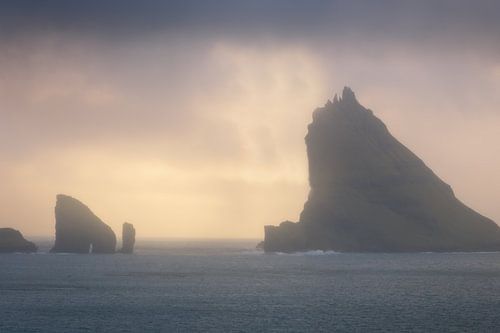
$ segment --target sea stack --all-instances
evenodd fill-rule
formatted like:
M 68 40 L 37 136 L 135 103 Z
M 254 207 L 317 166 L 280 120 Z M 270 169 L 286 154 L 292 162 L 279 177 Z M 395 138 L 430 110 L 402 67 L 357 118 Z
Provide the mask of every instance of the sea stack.
M 111 228 L 100 219 L 85 205 L 76 199 L 69 196 L 60 194 L 57 198 L 55 210 L 56 226 L 56 240 L 51 252 L 76 253 L 114 253 L 116 248 L 116 237 Z
M 27 241 L 19 231 L 11 228 L 0 228 L 0 253 L 13 253 L 18 252 L 29 253 L 37 251 L 37 247 L 33 242 Z
M 383 122 L 358 102 L 352 90 L 346 87 L 340 97 L 315 110 L 305 138 L 309 165 L 310 194 L 297 223 L 286 221 L 277 226 L 265 226 L 264 248 L 266 252 L 289 252 L 309 250 L 330 250 L 348 252 L 407 252 L 430 251 L 500 251 L 500 228 L 491 220 L 481 215 L 465 205 L 456 198 L 450 186 L 443 181 L 413 153 L 390 134 Z
M 128 254 L 132 254 L 134 249 L 135 239 L 135 235 L 136 233 L 133 224 L 125 222 L 123 225 L 122 232 L 122 248 L 120 252 Z

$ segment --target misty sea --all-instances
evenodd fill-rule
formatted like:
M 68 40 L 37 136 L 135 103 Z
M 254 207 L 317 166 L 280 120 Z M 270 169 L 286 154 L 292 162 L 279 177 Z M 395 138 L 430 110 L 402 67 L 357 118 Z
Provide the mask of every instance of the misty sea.
M 0 254 L 0 332 L 259 332 L 500 332 L 500 253 L 349 254 L 317 251 L 298 254 L 280 254 L 266 255 L 254 248 L 257 241 L 169 240 L 139 240 L 135 255 L 93 255 L 49 254 L 50 242 L 39 242 L 42 250 L 37 254 Z

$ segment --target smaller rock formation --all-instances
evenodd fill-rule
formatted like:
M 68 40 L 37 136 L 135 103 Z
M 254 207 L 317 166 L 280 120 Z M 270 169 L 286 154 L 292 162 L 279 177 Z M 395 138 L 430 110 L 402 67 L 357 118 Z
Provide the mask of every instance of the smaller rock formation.
M 61 194 L 57 196 L 57 201 L 55 209 L 56 227 L 56 240 L 51 252 L 76 253 L 114 253 L 116 248 L 116 237 L 112 229 L 93 213 L 89 208 L 79 201 L 69 196 Z
M 128 254 L 132 254 L 133 252 L 135 241 L 135 235 L 136 233 L 133 224 L 125 222 L 123 225 L 122 232 L 122 248 L 120 252 Z
M 27 241 L 19 231 L 11 228 L 0 228 L 0 253 L 9 253 L 20 252 L 29 253 L 37 251 L 37 247 L 33 242 Z

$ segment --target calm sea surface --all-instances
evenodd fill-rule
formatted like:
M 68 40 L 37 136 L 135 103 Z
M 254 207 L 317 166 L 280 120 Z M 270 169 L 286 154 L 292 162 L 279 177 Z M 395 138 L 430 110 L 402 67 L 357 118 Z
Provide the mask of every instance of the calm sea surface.
M 500 253 L 343 254 L 314 252 L 292 255 L 265 255 L 253 249 L 258 241 L 191 241 L 165 240 L 139 242 L 136 255 L 96 255 L 8 254 L 0 255 L 0 332 L 282 332 L 490 332 L 500 332 Z M 42 244 L 42 252 L 48 250 L 49 244 Z

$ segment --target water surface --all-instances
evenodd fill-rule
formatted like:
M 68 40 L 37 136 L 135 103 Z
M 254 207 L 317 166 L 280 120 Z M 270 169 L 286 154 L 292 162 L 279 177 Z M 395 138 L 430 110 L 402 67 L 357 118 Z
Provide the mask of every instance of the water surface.
M 139 242 L 136 255 L 82 255 L 46 254 L 49 244 L 43 244 L 40 254 L 0 254 L 0 332 L 302 332 L 392 331 L 397 332 L 496 332 L 500 331 L 500 253 L 347 254 L 314 252 L 291 255 L 265 255 L 254 249 L 256 241 L 202 241 L 159 240 Z

